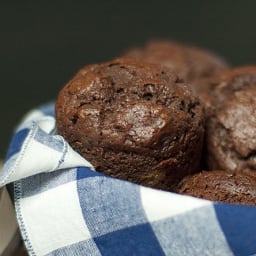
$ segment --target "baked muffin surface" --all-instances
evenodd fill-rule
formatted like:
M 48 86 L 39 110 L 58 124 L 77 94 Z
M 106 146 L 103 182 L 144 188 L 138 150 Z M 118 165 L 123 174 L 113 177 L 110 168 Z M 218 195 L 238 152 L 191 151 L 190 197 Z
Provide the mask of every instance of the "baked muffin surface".
M 202 109 L 198 98 L 194 96 L 190 88 L 181 82 L 175 73 L 160 66 L 124 58 L 120 58 L 106 63 L 87 66 L 80 70 L 75 76 L 59 93 L 56 104 L 57 132 L 64 136 L 71 146 L 94 165 L 96 169 L 111 176 L 127 180 L 144 185 L 163 189 L 170 190 L 173 184 L 186 175 L 199 170 L 204 130 L 203 124 L 204 120 Z
M 256 174 L 256 140 L 255 136 L 256 132 L 256 67 L 249 66 L 247 67 L 240 67 L 223 73 L 219 80 L 218 84 L 213 91 L 211 99 L 211 107 L 209 111 L 206 124 L 206 139 L 207 151 L 206 153 L 208 169 L 212 170 L 217 169 L 232 171 L 241 171 L 250 174 Z
M 186 44 L 179 42 L 168 40 L 149 40 L 143 47 L 139 48 L 132 48 L 127 50 L 124 54 L 124 56 L 133 58 L 145 61 L 151 63 L 156 63 L 164 66 L 172 70 L 179 75 L 179 77 L 190 83 L 193 88 L 199 93 L 207 89 L 208 83 L 207 79 L 229 68 L 227 62 L 220 56 L 207 49 L 200 48 L 192 45 Z
M 249 176 L 239 173 L 230 173 L 223 171 L 219 171 L 214 171 L 202 172 L 186 177 L 181 181 L 177 190 L 181 194 L 188 195 L 213 201 L 217 201 L 222 202 L 239 204 L 248 205 L 256 205 L 256 181 L 254 177 Z

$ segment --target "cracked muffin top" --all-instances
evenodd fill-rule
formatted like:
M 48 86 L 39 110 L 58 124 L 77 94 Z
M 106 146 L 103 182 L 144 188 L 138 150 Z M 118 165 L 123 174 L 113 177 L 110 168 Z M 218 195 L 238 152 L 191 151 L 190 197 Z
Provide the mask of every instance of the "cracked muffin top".
M 214 79 L 216 84 L 211 96 L 211 107 L 207 115 L 207 121 L 206 126 L 207 130 L 206 139 L 207 151 L 206 153 L 208 170 L 219 169 L 231 171 L 240 171 L 256 175 L 256 141 L 255 137 L 256 131 L 256 66 L 245 66 L 243 67 L 235 68 L 223 73 L 218 79 Z
M 128 57 L 142 60 L 151 63 L 156 63 L 164 66 L 171 69 L 176 73 L 183 79 L 188 82 L 193 86 L 195 90 L 199 92 L 204 91 L 207 84 L 206 79 L 215 75 L 220 72 L 228 69 L 228 65 L 223 58 L 207 49 L 200 48 L 195 46 L 174 41 L 168 40 L 150 40 L 141 48 L 137 47 L 129 49 L 124 52 L 124 56 Z
M 189 195 L 209 200 L 230 203 L 248 205 L 256 205 L 256 181 L 253 177 L 239 173 L 229 173 L 224 171 L 220 171 L 216 170 L 216 171 L 201 172 L 190 176 L 185 177 L 180 183 L 177 192 L 181 194 Z
M 187 85 L 183 84 L 175 73 L 163 67 L 128 58 L 120 58 L 105 63 L 90 65 L 83 68 L 63 87 L 58 96 L 56 103 L 57 132 L 64 136 L 71 146 L 92 163 L 97 170 L 118 178 L 124 179 L 148 186 L 170 190 L 173 184 L 186 175 L 199 170 L 202 144 L 204 131 L 203 124 L 204 119 L 201 105 L 198 99 Z

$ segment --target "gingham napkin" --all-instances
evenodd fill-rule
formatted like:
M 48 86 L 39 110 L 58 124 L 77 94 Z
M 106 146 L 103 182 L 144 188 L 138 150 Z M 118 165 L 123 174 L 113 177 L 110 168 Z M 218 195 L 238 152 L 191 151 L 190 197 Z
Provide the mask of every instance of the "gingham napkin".
M 27 115 L 17 129 L 10 144 L 3 170 L 0 176 L 0 187 L 8 183 L 14 182 L 15 205 L 19 226 L 28 251 L 30 255 L 122 255 L 126 256 L 137 255 L 187 255 L 191 256 L 206 255 L 256 255 L 256 208 L 217 203 L 153 189 L 108 177 L 95 171 L 89 162 L 76 153 L 61 136 L 57 135 L 55 129 L 54 104 L 52 103 L 32 111 Z

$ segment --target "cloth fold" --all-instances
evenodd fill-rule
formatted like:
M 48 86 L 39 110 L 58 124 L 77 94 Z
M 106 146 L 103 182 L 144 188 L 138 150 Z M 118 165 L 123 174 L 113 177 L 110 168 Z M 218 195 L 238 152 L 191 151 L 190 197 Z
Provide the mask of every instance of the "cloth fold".
M 15 207 L 18 223 L 29 255 L 157 255 L 256 255 L 256 207 L 217 203 L 191 197 L 149 188 L 109 177 L 94 170 L 93 166 L 70 147 L 63 137 L 57 134 L 55 128 L 54 103 L 50 103 L 29 112 L 18 126 L 10 144 L 3 170 L 0 174 L 0 188 L 14 181 L 14 193 Z

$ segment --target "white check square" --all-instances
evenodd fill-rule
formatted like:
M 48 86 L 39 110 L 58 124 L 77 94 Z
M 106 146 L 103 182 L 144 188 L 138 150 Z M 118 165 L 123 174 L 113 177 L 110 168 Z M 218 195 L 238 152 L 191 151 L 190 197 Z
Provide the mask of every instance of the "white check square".
M 86 225 L 82 214 L 76 189 L 76 181 L 67 183 L 31 197 L 23 198 L 20 202 L 20 208 L 24 219 L 24 223 L 26 223 L 27 234 L 37 256 L 38 255 L 44 255 L 56 249 L 86 240 L 92 238 Z

